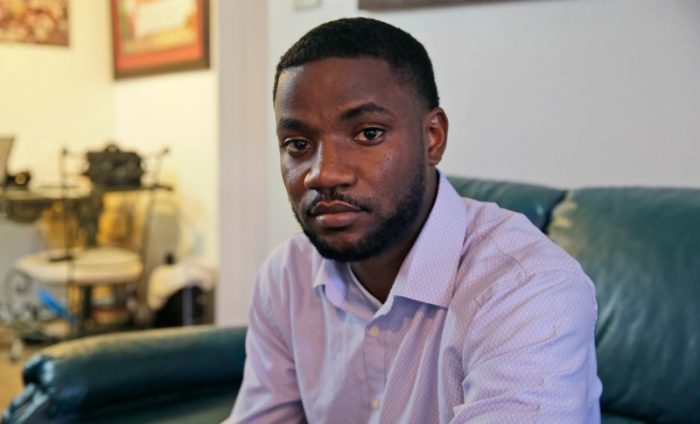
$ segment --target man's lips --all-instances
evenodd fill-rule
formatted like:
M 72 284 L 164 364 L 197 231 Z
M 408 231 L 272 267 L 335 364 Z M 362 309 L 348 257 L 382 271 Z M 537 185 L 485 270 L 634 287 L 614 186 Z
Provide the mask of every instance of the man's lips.
M 357 219 L 362 211 L 362 209 L 358 207 L 342 201 L 320 201 L 310 209 L 311 218 L 324 227 L 333 228 L 340 228 L 349 226 Z

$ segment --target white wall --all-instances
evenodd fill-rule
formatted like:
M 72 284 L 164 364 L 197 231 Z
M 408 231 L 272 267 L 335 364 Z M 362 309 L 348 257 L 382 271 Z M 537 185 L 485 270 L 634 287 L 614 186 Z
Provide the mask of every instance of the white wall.
M 175 186 L 175 196 L 179 199 L 182 237 L 183 243 L 176 252 L 181 255 L 194 254 L 215 263 L 218 259 L 218 166 L 217 151 L 218 137 L 217 90 L 216 73 L 213 69 L 118 81 L 115 85 L 115 137 L 119 144 L 146 154 L 155 152 L 167 146 L 171 152 L 163 161 L 162 180 Z
M 254 277 L 259 266 L 269 249 L 267 238 L 268 229 L 267 176 L 268 137 L 267 114 L 269 107 L 269 97 L 266 92 L 268 63 L 267 58 L 268 29 L 267 24 L 267 2 L 258 0 L 238 0 L 220 2 L 219 129 L 219 149 L 220 171 L 219 175 L 220 217 L 220 275 L 216 301 L 216 323 L 230 325 L 246 323 Z
M 35 182 L 54 183 L 58 181 L 58 162 L 61 148 L 68 145 L 74 149 L 99 146 L 114 134 L 114 97 L 111 65 L 109 16 L 108 1 L 83 1 L 74 0 L 69 3 L 70 29 L 70 43 L 69 47 L 0 43 L 0 134 L 16 134 L 17 140 L 11 156 L 10 172 L 29 169 Z
M 258 72 L 267 74 L 267 88 L 261 95 L 267 99 L 267 151 L 255 151 L 247 160 L 261 160 L 264 153 L 267 166 L 267 249 L 271 249 L 297 228 L 289 209 L 279 173 L 270 95 L 274 67 L 285 50 L 306 31 L 325 21 L 344 16 L 364 15 L 383 19 L 407 30 L 424 43 L 433 60 L 442 101 L 450 120 L 450 133 L 447 153 L 440 168 L 454 174 L 532 182 L 564 187 L 596 185 L 660 185 L 700 187 L 700 120 L 696 116 L 700 110 L 700 4 L 695 0 L 524 0 L 378 13 L 357 12 L 355 0 L 323 0 L 320 8 L 294 11 L 291 0 L 268 0 L 268 64 Z M 252 278 L 222 282 L 249 294 Z M 246 195 L 256 197 L 262 188 L 257 183 L 247 188 Z M 221 322 L 231 322 L 231 313 L 219 315 Z M 262 259 L 252 254 L 251 259 L 256 264 Z M 244 311 L 236 310 L 235 315 L 241 317 Z
M 451 119 L 450 143 L 442 169 L 455 173 L 538 182 L 564 187 L 591 185 L 623 184 L 700 186 L 700 121 L 697 117 L 700 103 L 700 2 L 693 0 L 559 0 L 555 1 L 518 1 L 489 5 L 390 15 L 390 21 L 411 31 L 426 44 L 433 57 L 444 106 Z
M 195 255 L 213 264 L 218 263 L 218 200 L 218 104 L 217 57 L 218 29 L 217 25 L 218 1 L 212 1 L 210 14 L 211 54 L 212 66 L 208 69 L 118 80 L 114 84 L 114 103 L 115 137 L 121 145 L 149 154 L 168 146 L 171 153 L 164 159 L 162 177 L 165 182 L 173 184 L 180 205 L 181 243 L 177 250 L 178 255 Z

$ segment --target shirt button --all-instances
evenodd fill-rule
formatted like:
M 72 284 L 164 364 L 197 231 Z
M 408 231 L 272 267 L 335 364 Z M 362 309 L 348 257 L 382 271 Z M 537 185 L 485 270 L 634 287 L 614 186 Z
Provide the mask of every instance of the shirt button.
M 374 410 L 378 410 L 380 407 L 380 403 L 379 399 L 376 399 L 376 398 L 371 401 L 371 405 Z
M 371 336 L 377 336 L 380 332 L 380 330 L 378 326 L 375 325 L 370 328 L 369 332 Z

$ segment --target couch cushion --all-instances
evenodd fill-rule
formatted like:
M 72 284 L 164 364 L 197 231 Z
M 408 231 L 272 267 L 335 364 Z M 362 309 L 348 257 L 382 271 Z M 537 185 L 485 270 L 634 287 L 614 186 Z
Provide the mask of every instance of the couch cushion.
M 9 422 L 102 422 L 111 417 L 132 417 L 122 422 L 152 421 L 155 416 L 171 419 L 175 416 L 185 417 L 208 416 L 218 419 L 228 414 L 241 381 L 245 356 L 244 346 L 245 328 L 217 328 L 209 326 L 199 326 L 97 336 L 61 343 L 43 350 L 31 358 L 25 366 L 23 375 L 26 386 L 22 396 L 16 397 L 6 411 L 3 418 Z M 186 421 L 199 423 L 199 418 Z
M 620 416 L 616 415 L 606 414 L 602 414 L 601 419 L 601 424 L 645 424 L 645 421 L 642 421 L 630 418 Z
M 563 202 L 555 208 L 548 232 L 551 238 L 579 260 L 584 269 L 596 284 L 599 308 L 596 336 L 599 374 L 603 383 L 602 408 L 604 412 L 655 422 L 691 422 L 697 419 L 698 400 L 700 396 L 700 256 L 700 189 L 609 188 L 605 189 L 585 189 L 571 192 Z
M 65 422 L 73 424 L 87 424 L 91 423 L 110 424 L 178 424 L 201 423 L 220 423 L 230 415 L 239 387 L 228 386 L 193 392 L 189 391 L 181 393 L 177 396 L 149 397 L 144 397 L 141 402 L 131 402 L 126 405 L 115 404 L 103 409 L 88 412 L 81 415 L 67 418 Z
M 449 180 L 461 196 L 487 202 L 493 202 L 504 208 L 521 213 L 528 217 L 531 222 L 541 230 L 544 230 L 549 221 L 552 209 L 564 196 L 565 191 L 542 186 L 527 184 L 448 176 Z

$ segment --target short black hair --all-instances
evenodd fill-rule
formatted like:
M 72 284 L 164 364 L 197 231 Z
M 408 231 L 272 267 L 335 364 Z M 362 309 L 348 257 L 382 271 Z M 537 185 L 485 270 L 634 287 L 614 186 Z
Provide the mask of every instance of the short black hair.
M 423 98 L 430 110 L 440 104 L 431 61 L 423 45 L 408 33 L 394 26 L 378 20 L 361 17 L 339 19 L 325 23 L 312 29 L 299 39 L 281 58 L 276 69 L 273 90 L 273 102 L 276 96 L 277 87 L 280 74 L 286 69 L 317 60 L 334 57 L 341 58 L 349 58 L 370 57 L 386 61 L 398 75 L 413 86 L 419 96 Z

